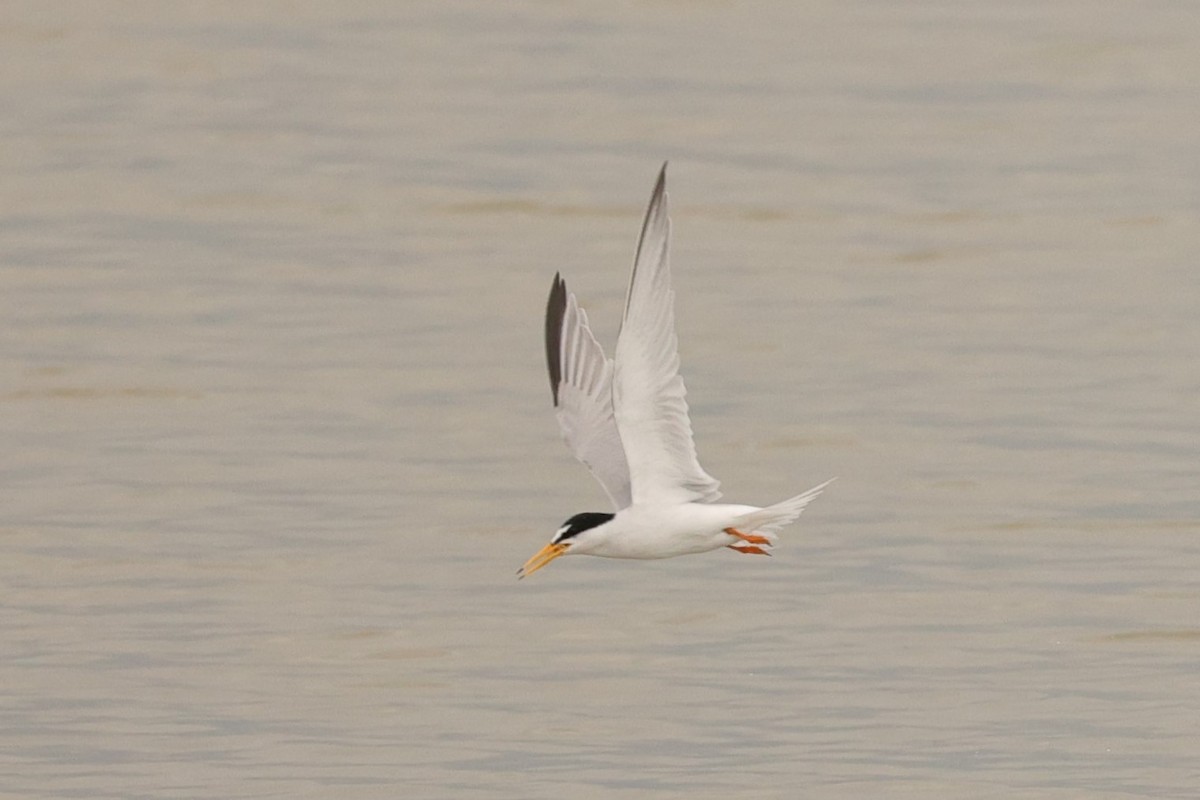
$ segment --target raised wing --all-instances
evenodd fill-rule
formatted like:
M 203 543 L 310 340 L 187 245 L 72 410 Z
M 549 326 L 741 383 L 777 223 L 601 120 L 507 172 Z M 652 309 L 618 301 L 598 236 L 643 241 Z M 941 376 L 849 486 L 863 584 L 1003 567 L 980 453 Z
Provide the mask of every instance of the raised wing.
M 579 307 L 573 294 L 568 291 L 562 278 L 556 273 L 549 297 L 546 316 L 546 345 L 550 382 L 558 421 L 567 446 L 577 459 L 586 465 L 608 495 L 617 511 L 631 505 L 630 474 L 613 411 L 612 390 L 613 361 L 605 357 L 603 350 L 589 329 L 585 312 Z
M 685 396 L 686 390 L 679 369 L 668 254 L 670 234 L 664 164 L 650 201 L 638 245 L 623 320 L 616 349 L 613 392 L 616 423 L 625 446 L 634 503 L 711 502 L 720 497 L 719 482 L 706 473 L 697 460 Z

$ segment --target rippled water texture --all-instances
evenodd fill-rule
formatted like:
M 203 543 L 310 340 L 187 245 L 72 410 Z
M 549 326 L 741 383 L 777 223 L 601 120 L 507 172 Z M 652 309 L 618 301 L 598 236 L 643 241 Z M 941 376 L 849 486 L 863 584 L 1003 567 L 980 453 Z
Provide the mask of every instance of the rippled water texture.
M 1200 781 L 1200 406 L 1200 148 L 1200 6 L 1190 2 L 1096 3 L 997 3 L 9 3 L 0 26 L 0 493 L 0 796 L 18 798 L 1195 798 Z M 734 502 L 768 503 L 840 475 L 766 560 L 726 552 L 646 564 L 571 557 L 518 584 L 512 572 L 573 512 L 604 509 L 603 494 L 559 444 L 542 363 L 540 317 L 552 274 L 561 269 L 611 346 L 641 212 L 660 162 L 670 158 L 681 349 L 701 458 Z

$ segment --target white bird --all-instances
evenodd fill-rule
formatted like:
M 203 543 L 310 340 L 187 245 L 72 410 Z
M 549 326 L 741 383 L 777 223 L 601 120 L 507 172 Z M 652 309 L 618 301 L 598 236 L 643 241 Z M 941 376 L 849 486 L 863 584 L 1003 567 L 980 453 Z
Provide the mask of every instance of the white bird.
M 719 483 L 698 464 L 679 365 L 668 255 L 670 233 L 664 163 L 653 192 L 641 230 L 614 359 L 608 359 L 589 328 L 586 315 L 558 273 L 553 280 L 546 315 L 546 345 L 551 387 L 557 417 L 568 448 L 592 473 L 611 499 L 615 513 L 589 512 L 574 515 L 558 529 L 551 541 L 518 570 L 519 579 L 532 574 L 560 556 L 582 554 L 614 558 L 661 559 L 728 547 L 741 553 L 768 555 L 778 529 L 794 521 L 830 481 L 769 507 L 715 503 L 720 496 Z

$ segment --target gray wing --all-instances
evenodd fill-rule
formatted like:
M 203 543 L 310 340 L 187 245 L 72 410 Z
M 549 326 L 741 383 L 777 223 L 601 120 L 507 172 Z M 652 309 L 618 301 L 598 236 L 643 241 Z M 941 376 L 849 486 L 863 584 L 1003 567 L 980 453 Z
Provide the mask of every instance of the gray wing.
M 556 414 L 565 441 L 572 454 L 587 467 L 602 486 L 617 510 L 631 505 L 630 474 L 622 442 L 614 416 L 612 397 L 613 362 L 605 356 L 603 350 L 589 329 L 585 312 L 579 307 L 573 294 L 568 291 L 561 276 L 556 274 L 548 300 L 545 331 L 548 370 Z
M 632 485 L 632 498 L 637 502 L 670 503 L 711 502 L 720 497 L 719 482 L 705 472 L 698 462 L 685 398 L 686 389 L 680 373 L 668 254 L 670 233 L 664 164 L 648 206 L 635 258 L 622 325 L 618 339 L 613 380 L 615 417 L 625 451 Z

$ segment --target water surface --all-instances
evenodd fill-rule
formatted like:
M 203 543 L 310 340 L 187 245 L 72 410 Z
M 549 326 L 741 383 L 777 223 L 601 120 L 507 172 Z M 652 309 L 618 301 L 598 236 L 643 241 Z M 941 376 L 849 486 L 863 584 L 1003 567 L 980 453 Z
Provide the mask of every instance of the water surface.
M 1198 199 L 1200 12 L 1189 2 L 1107 6 L 1067 3 L 445 4 L 253 4 L 14 6 L 0 30 L 0 178 L 0 446 L 1 705 L 0 795 L 25 798 L 378 797 L 476 798 L 735 797 L 1192 798 L 1200 781 L 1200 596 Z M 552 274 L 562 269 L 611 345 L 641 212 L 660 161 L 670 159 L 681 348 L 701 458 L 734 502 L 767 503 L 840 475 L 768 560 L 724 553 L 645 564 L 569 558 L 518 584 L 512 573 L 573 512 L 604 509 L 602 493 L 559 444 L 541 361 L 540 316 Z

